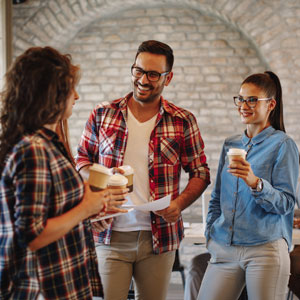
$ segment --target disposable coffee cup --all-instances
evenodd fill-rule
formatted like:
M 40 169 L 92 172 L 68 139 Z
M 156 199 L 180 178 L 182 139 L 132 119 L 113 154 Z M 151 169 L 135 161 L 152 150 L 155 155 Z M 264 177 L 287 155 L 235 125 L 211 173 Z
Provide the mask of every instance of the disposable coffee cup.
M 240 157 L 244 159 L 244 160 L 246 159 L 246 155 L 247 153 L 244 149 L 236 148 L 231 148 L 227 153 L 229 160 L 230 165 L 232 163 L 232 159 L 238 157 Z
M 124 174 L 121 175 L 123 175 L 127 178 L 128 182 L 127 187 L 129 189 L 129 193 L 133 191 L 133 180 L 134 170 L 131 166 L 127 165 L 123 165 L 125 166 L 121 166 L 118 168 L 124 171 Z
M 89 169 L 89 177 L 88 182 L 92 191 L 100 191 L 106 188 L 107 188 L 108 181 L 111 175 L 111 170 L 102 165 L 94 163 Z
M 108 188 L 113 189 L 119 189 L 123 188 L 125 189 L 127 187 L 128 181 L 126 177 L 120 174 L 115 174 L 111 176 L 110 177 L 107 184 Z

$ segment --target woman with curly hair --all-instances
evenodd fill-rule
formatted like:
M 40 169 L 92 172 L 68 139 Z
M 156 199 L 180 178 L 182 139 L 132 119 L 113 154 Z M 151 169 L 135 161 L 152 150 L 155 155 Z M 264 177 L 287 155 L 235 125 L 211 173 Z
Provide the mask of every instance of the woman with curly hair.
M 58 135 L 56 131 L 72 113 L 72 108 L 79 97 L 75 89 L 79 79 L 79 68 L 72 64 L 70 55 L 63 55 L 51 47 L 34 47 L 19 56 L 6 75 L 6 85 L 2 97 L 0 145 L 0 215 L 0 299 L 7 299 L 80 299 L 90 299 L 94 296 L 102 296 L 102 288 L 97 269 L 96 257 L 89 217 L 103 211 L 108 203 L 114 207 L 109 210 L 121 211 L 115 205 L 117 200 L 123 200 L 127 190 L 119 190 L 115 193 L 108 190 L 93 193 L 75 169 L 69 149 L 65 148 L 66 140 L 59 139 L 65 134 Z

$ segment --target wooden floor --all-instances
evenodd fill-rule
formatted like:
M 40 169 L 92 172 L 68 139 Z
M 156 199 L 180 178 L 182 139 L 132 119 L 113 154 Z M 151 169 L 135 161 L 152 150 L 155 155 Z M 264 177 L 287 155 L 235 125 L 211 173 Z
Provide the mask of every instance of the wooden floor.
M 184 298 L 184 293 L 183 289 L 182 284 L 178 284 L 170 283 L 168 292 L 167 299 L 165 300 L 183 300 Z

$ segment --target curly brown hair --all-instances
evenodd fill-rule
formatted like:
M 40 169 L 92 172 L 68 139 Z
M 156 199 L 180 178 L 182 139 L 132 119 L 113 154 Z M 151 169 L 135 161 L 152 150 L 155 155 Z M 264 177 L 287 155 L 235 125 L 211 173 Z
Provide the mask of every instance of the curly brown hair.
M 47 124 L 53 124 L 59 121 L 62 117 L 66 107 L 66 102 L 69 95 L 72 91 L 79 80 L 79 67 L 72 64 L 70 54 L 64 55 L 50 47 L 32 47 L 27 50 L 17 58 L 5 76 L 5 85 L 1 97 L 2 102 L 0 118 L 1 122 L 0 145 L 0 173 L 5 165 L 5 158 L 7 154 L 23 135 L 32 133 Z

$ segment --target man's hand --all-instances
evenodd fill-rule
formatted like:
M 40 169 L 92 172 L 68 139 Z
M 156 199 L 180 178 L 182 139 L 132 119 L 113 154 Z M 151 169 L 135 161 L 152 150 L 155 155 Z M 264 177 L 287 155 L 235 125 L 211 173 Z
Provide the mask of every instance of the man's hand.
M 109 228 L 109 225 L 112 223 L 113 219 L 114 218 L 108 218 L 110 219 L 105 219 L 97 222 L 93 222 L 92 224 L 92 228 L 97 231 L 100 232 L 101 232 Z
M 181 210 L 180 208 L 175 199 L 175 200 L 174 200 L 170 202 L 170 206 L 162 210 L 156 211 L 154 213 L 160 216 L 167 222 L 176 222 L 180 216 L 181 214 Z
M 162 210 L 156 211 L 154 213 L 160 216 L 167 222 L 176 222 L 179 218 L 183 210 L 194 202 L 203 192 L 206 188 L 208 184 L 208 183 L 200 178 L 191 178 L 183 192 L 175 199 L 170 202 L 170 206 Z

